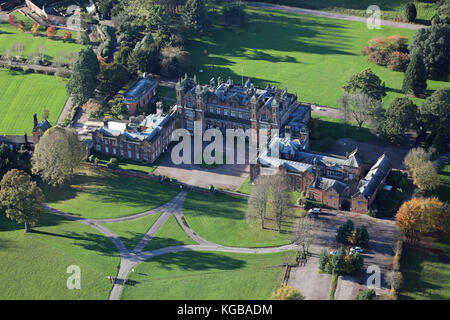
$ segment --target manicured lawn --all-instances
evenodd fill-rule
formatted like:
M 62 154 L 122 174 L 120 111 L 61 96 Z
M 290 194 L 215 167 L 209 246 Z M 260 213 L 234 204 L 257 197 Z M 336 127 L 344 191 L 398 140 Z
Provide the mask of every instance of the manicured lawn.
M 1 90 L 0 99 L 0 134 L 21 135 L 25 133 L 31 136 L 33 127 L 33 115 L 35 112 L 40 120 L 41 111 L 45 107 L 50 113 L 48 121 L 54 125 L 57 121 L 67 99 L 66 86 L 67 80 L 53 76 L 35 73 L 28 73 L 8 70 L 0 68 L 0 86 Z
M 248 224 L 245 215 L 247 207 L 247 200 L 218 193 L 214 195 L 192 192 L 187 195 L 184 203 L 183 210 L 186 220 L 190 227 L 199 235 L 208 240 L 222 245 L 238 247 L 254 247 L 277 246 L 289 243 L 291 229 L 294 224 L 295 219 L 290 217 L 286 219 L 282 225 L 282 234 L 276 230 L 276 223 L 272 220 L 266 220 L 266 229 L 261 229 L 260 220 Z
M 438 171 L 441 181 L 441 183 L 450 184 L 450 160 L 447 160 L 439 169 L 439 173 Z
M 237 83 L 241 83 L 241 76 L 251 77 L 257 87 L 265 87 L 268 83 L 298 94 L 299 100 L 328 106 L 337 107 L 339 97 L 343 94 L 342 86 L 351 76 L 367 68 L 371 68 L 386 84 L 389 89 L 388 94 L 383 100 L 387 107 L 394 98 L 403 96 L 401 90 L 404 73 L 395 72 L 367 61 L 367 57 L 361 56 L 361 50 L 367 45 L 367 41 L 374 37 L 385 37 L 396 34 L 411 38 L 415 31 L 384 26 L 380 29 L 368 29 L 365 23 L 347 21 L 268 10 L 248 8 L 249 23 L 247 27 L 236 29 L 230 29 L 217 25 L 206 37 L 186 43 L 186 48 L 192 55 L 194 70 L 200 82 L 209 83 L 210 78 L 220 76 L 226 80 L 229 76 Z M 431 91 L 441 87 L 450 87 L 449 83 L 429 80 L 427 85 Z M 422 99 L 414 99 L 421 105 Z
M 101 224 L 112 231 L 117 235 L 118 235 L 124 244 L 129 250 L 133 250 L 138 243 L 159 217 L 160 217 L 161 213 L 156 213 L 140 218 L 122 222 L 114 222 Z
M 370 16 L 365 12 L 369 6 L 374 4 L 380 7 L 381 13 L 381 18 L 387 20 L 391 20 L 399 17 L 404 18 L 403 7 L 406 3 L 411 2 L 410 0 L 379 0 L 375 1 L 371 0 L 318 0 L 314 1 L 306 0 L 260 0 L 261 2 L 265 2 L 310 9 L 326 11 L 358 16 Z M 417 9 L 417 22 L 422 23 L 430 20 L 436 14 L 436 10 L 434 8 L 434 4 L 418 1 L 414 1 Z
M 450 161 L 447 161 L 440 167 L 438 172 L 440 177 L 441 184 L 437 189 L 432 192 L 429 193 L 429 195 L 433 195 L 438 197 L 441 201 L 446 202 L 450 202 Z
M 404 299 L 435 300 L 450 300 L 450 266 L 449 261 L 450 243 L 449 239 L 439 241 L 435 240 L 426 243 L 429 249 L 405 247 L 401 263 L 404 280 L 404 284 L 400 293 L 400 298 Z M 444 254 L 447 258 L 443 258 Z
M 191 299 L 197 300 L 212 299 L 237 299 L 266 300 L 275 289 L 280 286 L 283 268 L 281 265 L 284 261 L 287 253 L 265 254 L 244 254 L 188 251 L 168 254 L 156 257 L 138 265 L 135 272 L 130 274 L 130 280 L 135 281 L 134 285 L 124 287 L 121 299 L 155 299 L 159 300 L 170 299 L 180 300 Z
M 176 100 L 176 95 L 175 88 L 165 87 L 163 86 L 159 86 L 157 90 L 158 92 L 158 97 L 159 99 L 163 99 L 167 98 L 169 99 Z
M 251 194 L 253 188 L 253 184 L 250 181 L 250 177 L 249 175 L 241 185 L 237 191 L 246 194 Z
M 178 223 L 175 217 L 172 214 L 166 221 L 161 228 L 157 231 L 153 237 L 147 244 L 143 251 L 148 251 L 155 250 L 161 248 L 173 246 L 184 245 L 197 244 L 196 242 L 187 236 Z
M 118 158 L 119 167 L 120 169 L 134 171 L 142 173 L 146 173 L 150 174 L 156 169 L 168 153 L 163 153 L 151 164 L 149 164 L 142 162 L 132 160 L 123 158 Z M 105 166 L 107 165 L 111 158 L 105 155 L 96 155 L 99 159 L 98 165 Z
M 110 173 L 105 171 L 84 167 L 76 175 L 69 186 L 66 186 L 61 189 L 48 187 L 44 188 L 45 190 L 46 200 L 49 205 L 59 210 L 86 218 L 114 218 L 136 214 L 158 207 L 169 201 L 180 191 L 175 187 L 161 185 L 156 181 L 145 179 Z
M 34 36 L 30 33 L 25 33 L 19 30 L 19 29 L 5 22 L 0 24 L 0 54 L 2 54 L 6 48 L 12 48 L 14 44 L 19 42 L 24 45 L 23 57 L 27 57 L 34 52 L 41 45 L 45 46 L 47 50 L 46 53 L 46 59 L 51 60 L 61 51 L 67 54 L 74 52 L 78 52 L 85 46 L 72 42 L 63 42 L 63 40 L 54 40 L 48 39 L 44 29 L 40 36 Z M 65 32 L 64 30 L 58 30 L 57 35 L 59 36 L 63 36 Z M 72 37 L 75 37 L 74 33 Z
M 119 263 L 119 256 L 115 247 L 109 239 L 93 229 L 76 222 L 63 219 L 55 215 L 43 213 L 37 226 L 33 228 L 34 232 L 25 235 L 23 225 L 19 225 L 6 218 L 4 212 L 0 210 L 0 283 L 1 281 L 0 299 L 108 299 L 112 285 L 106 276 L 114 276 L 117 272 L 116 268 Z M 72 265 L 79 266 L 81 273 L 81 290 L 69 290 L 66 285 L 68 277 L 67 268 Z

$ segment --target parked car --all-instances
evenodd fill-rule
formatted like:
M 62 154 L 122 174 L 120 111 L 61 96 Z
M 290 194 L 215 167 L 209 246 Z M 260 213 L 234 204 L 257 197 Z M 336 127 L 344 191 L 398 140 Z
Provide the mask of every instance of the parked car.
M 332 250 L 334 251 L 330 251 L 330 255 L 335 255 L 339 252 L 336 250 Z
M 321 213 L 321 209 L 319 208 L 313 208 L 309 210 L 308 209 L 308 214 L 314 213 L 315 214 L 319 214 Z
M 363 251 L 364 250 L 359 247 L 353 247 L 355 248 L 350 248 L 349 255 L 351 255 L 355 253 L 355 252 L 362 253 Z

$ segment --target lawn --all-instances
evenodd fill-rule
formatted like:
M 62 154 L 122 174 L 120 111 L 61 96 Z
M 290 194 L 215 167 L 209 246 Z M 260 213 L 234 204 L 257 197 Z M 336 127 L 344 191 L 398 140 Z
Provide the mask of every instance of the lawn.
M 146 163 L 129 159 L 122 158 L 118 158 L 119 169 L 134 171 L 147 174 L 153 173 L 156 168 L 158 167 L 161 162 L 167 155 L 167 153 L 163 153 L 151 164 Z M 106 168 L 107 163 L 112 158 L 102 154 L 96 154 L 99 159 L 98 165 L 105 166 Z
M 367 8 L 372 5 L 376 5 L 380 7 L 381 13 L 381 18 L 387 20 L 392 20 L 398 18 L 396 17 L 404 18 L 403 8 L 406 3 L 411 2 L 410 0 L 339 0 L 318 0 L 314 1 L 306 0 L 259 0 L 262 2 L 274 3 L 282 5 L 326 11 L 358 16 L 369 16 L 366 12 Z M 421 1 L 414 1 L 416 6 L 418 23 L 424 23 L 430 21 L 432 17 L 436 14 L 434 4 Z
M 406 247 L 403 252 L 401 264 L 404 281 L 399 297 L 402 299 L 435 300 L 450 300 L 450 266 L 449 261 L 450 243 L 449 239 L 439 241 L 431 239 L 425 239 L 425 245 L 429 249 Z
M 33 124 L 33 114 L 37 114 L 40 120 L 41 111 L 45 107 L 50 113 L 48 120 L 53 125 L 56 123 L 67 99 L 67 95 L 65 87 L 67 80 L 52 76 L 35 73 L 28 73 L 16 71 L 11 71 L 0 68 L 0 86 L 1 90 L 0 99 L 0 134 L 17 135 L 32 134 Z
M 254 222 L 248 223 L 245 217 L 245 213 L 247 208 L 247 200 L 218 193 L 215 195 L 206 194 L 202 193 L 190 192 L 187 196 L 184 203 L 183 210 L 186 220 L 189 225 L 197 234 L 206 239 L 215 243 L 227 246 L 242 247 L 256 247 L 279 246 L 289 243 L 292 228 L 296 219 L 288 216 L 282 224 L 282 233 L 277 232 L 274 220 L 265 220 L 266 229 L 262 230 L 261 225 L 259 220 Z
M 401 88 L 404 75 L 400 72 L 395 72 L 367 61 L 367 57 L 361 56 L 361 50 L 367 45 L 367 41 L 374 37 L 385 37 L 396 34 L 412 38 L 414 30 L 396 28 L 384 26 L 380 29 L 368 29 L 365 23 L 356 22 L 267 10 L 248 8 L 249 23 L 245 28 L 236 29 L 217 26 L 204 38 L 193 40 L 186 44 L 186 50 L 192 54 L 194 72 L 202 83 L 209 83 L 210 78 L 220 76 L 226 80 L 229 76 L 237 83 L 241 83 L 243 74 L 244 81 L 249 76 L 258 87 L 265 87 L 267 83 L 283 88 L 287 88 L 289 92 L 297 93 L 300 101 L 319 104 L 334 107 L 338 107 L 338 100 L 343 92 L 342 85 L 353 75 L 367 68 L 371 68 L 386 84 L 388 91 L 387 95 L 383 100 L 387 107 L 396 97 L 402 97 Z M 428 89 L 434 90 L 440 87 L 450 87 L 449 83 L 428 80 Z M 421 105 L 422 99 L 415 99 Z
M 438 173 L 440 178 L 441 184 L 437 189 L 431 192 L 429 192 L 429 195 L 433 195 L 438 197 L 441 201 L 446 202 L 450 202 L 450 161 L 448 160 L 440 167 Z
M 202 300 L 206 299 L 217 300 L 242 300 L 264 300 L 268 299 L 272 291 L 279 287 L 282 279 L 282 264 L 285 260 L 287 253 L 263 254 L 248 254 L 201 252 L 188 251 L 168 254 L 156 257 L 138 265 L 135 272 L 130 274 L 130 279 L 134 281 L 134 285 L 124 287 L 121 297 L 123 299 L 148 299 L 163 300 L 167 299 L 182 300 Z
M 251 194 L 253 188 L 253 184 L 250 181 L 250 174 L 244 181 L 238 189 L 237 191 L 241 193 L 247 194 Z
M 155 250 L 161 248 L 173 246 L 184 245 L 197 244 L 195 241 L 188 237 L 178 223 L 175 217 L 172 214 L 161 227 L 147 244 L 143 251 L 148 251 Z
M 112 231 L 117 235 L 118 235 L 124 244 L 130 251 L 133 250 L 146 233 L 156 221 L 160 217 L 161 213 L 156 213 L 144 217 L 127 221 L 122 222 L 118 222 L 104 223 L 101 225 Z
M 164 204 L 169 201 L 178 194 L 179 189 L 175 187 L 160 185 L 157 181 L 146 179 L 116 174 L 91 168 L 83 167 L 75 176 L 70 184 L 60 189 L 59 188 L 45 187 L 44 191 L 46 198 L 46 202 L 52 207 L 68 213 L 86 218 L 114 218 L 132 215 L 156 208 Z
M 45 32 L 38 36 L 34 36 L 30 33 L 24 33 L 17 28 L 8 24 L 7 22 L 0 23 L 0 54 L 2 54 L 6 48 L 12 48 L 14 44 L 19 42 L 24 45 L 24 49 L 22 57 L 27 57 L 34 52 L 35 52 L 40 45 L 45 46 L 47 50 L 45 55 L 46 59 L 51 61 L 58 53 L 62 51 L 66 54 L 69 54 L 73 52 L 78 52 L 86 46 L 73 42 L 65 42 L 62 40 L 52 40 L 48 38 Z M 58 30 L 57 35 L 63 37 L 65 30 Z
M 450 160 L 447 160 L 439 169 L 439 173 L 438 171 L 441 181 L 441 183 L 450 184 Z
M 23 225 L 16 223 L 6 218 L 5 214 L 0 209 L 0 280 L 2 284 L 0 292 L 0 299 L 104 299 L 108 299 L 112 285 L 106 276 L 114 276 L 117 272 L 117 266 L 119 262 L 119 256 L 116 248 L 110 240 L 95 230 L 77 222 L 66 220 L 51 214 L 42 214 L 38 226 L 33 228 L 34 232 L 25 235 Z M 81 290 L 69 290 L 66 285 L 68 277 L 67 268 L 72 265 L 80 266 L 81 276 Z

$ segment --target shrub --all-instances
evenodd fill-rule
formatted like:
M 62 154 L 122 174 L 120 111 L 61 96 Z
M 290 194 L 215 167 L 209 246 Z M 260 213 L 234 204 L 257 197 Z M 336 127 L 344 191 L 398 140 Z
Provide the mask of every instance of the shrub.
M 397 71 L 405 71 L 407 67 L 409 59 L 407 53 L 404 53 L 399 51 L 395 51 L 390 54 L 389 59 L 387 65 L 390 70 Z
M 357 295 L 355 299 L 358 300 L 371 300 L 376 297 L 376 292 L 372 289 L 368 289 L 366 290 L 361 292 Z
M 377 50 L 373 50 L 368 56 L 368 60 L 378 65 L 385 66 L 386 66 L 389 60 L 389 53 L 385 51 L 378 49 Z
M 415 6 L 414 3 L 407 3 L 404 9 L 404 15 L 408 22 L 414 22 L 416 18 L 417 14 L 417 11 Z

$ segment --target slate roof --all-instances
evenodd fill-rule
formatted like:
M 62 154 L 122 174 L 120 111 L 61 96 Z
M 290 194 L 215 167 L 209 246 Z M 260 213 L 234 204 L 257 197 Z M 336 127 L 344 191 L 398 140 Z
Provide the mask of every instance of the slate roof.
M 338 194 L 342 194 L 348 186 L 346 184 L 336 180 L 322 177 L 318 177 L 313 184 L 312 187 L 318 189 L 323 190 L 327 190 L 331 188 L 335 190 Z
M 150 79 L 145 75 L 143 75 L 145 76 L 131 86 L 124 94 L 124 101 L 127 102 L 135 102 L 139 100 L 144 96 L 153 88 L 157 86 L 157 81 Z
M 38 124 L 38 128 L 39 126 L 44 132 L 52 127 L 50 123 L 46 120 L 43 120 L 42 122 Z
M 370 198 L 374 193 L 383 180 L 389 173 L 392 168 L 392 165 L 388 157 L 384 153 L 371 168 L 365 177 L 361 179 L 358 185 L 357 190 L 358 190 L 356 194 L 362 194 L 366 198 Z
M 362 164 L 362 159 L 358 154 L 354 152 L 350 154 L 348 158 L 341 158 L 313 153 L 299 151 L 296 155 L 295 160 L 300 162 L 304 162 L 312 164 L 314 163 L 314 159 L 316 159 L 318 165 L 329 167 L 334 167 L 347 166 L 359 168 Z
M 312 165 L 304 163 L 288 160 L 273 157 L 267 154 L 267 150 L 265 150 L 258 156 L 258 161 L 261 165 L 270 167 L 274 168 L 278 168 L 282 165 L 287 171 L 297 173 L 303 173 L 307 171 L 312 172 Z

